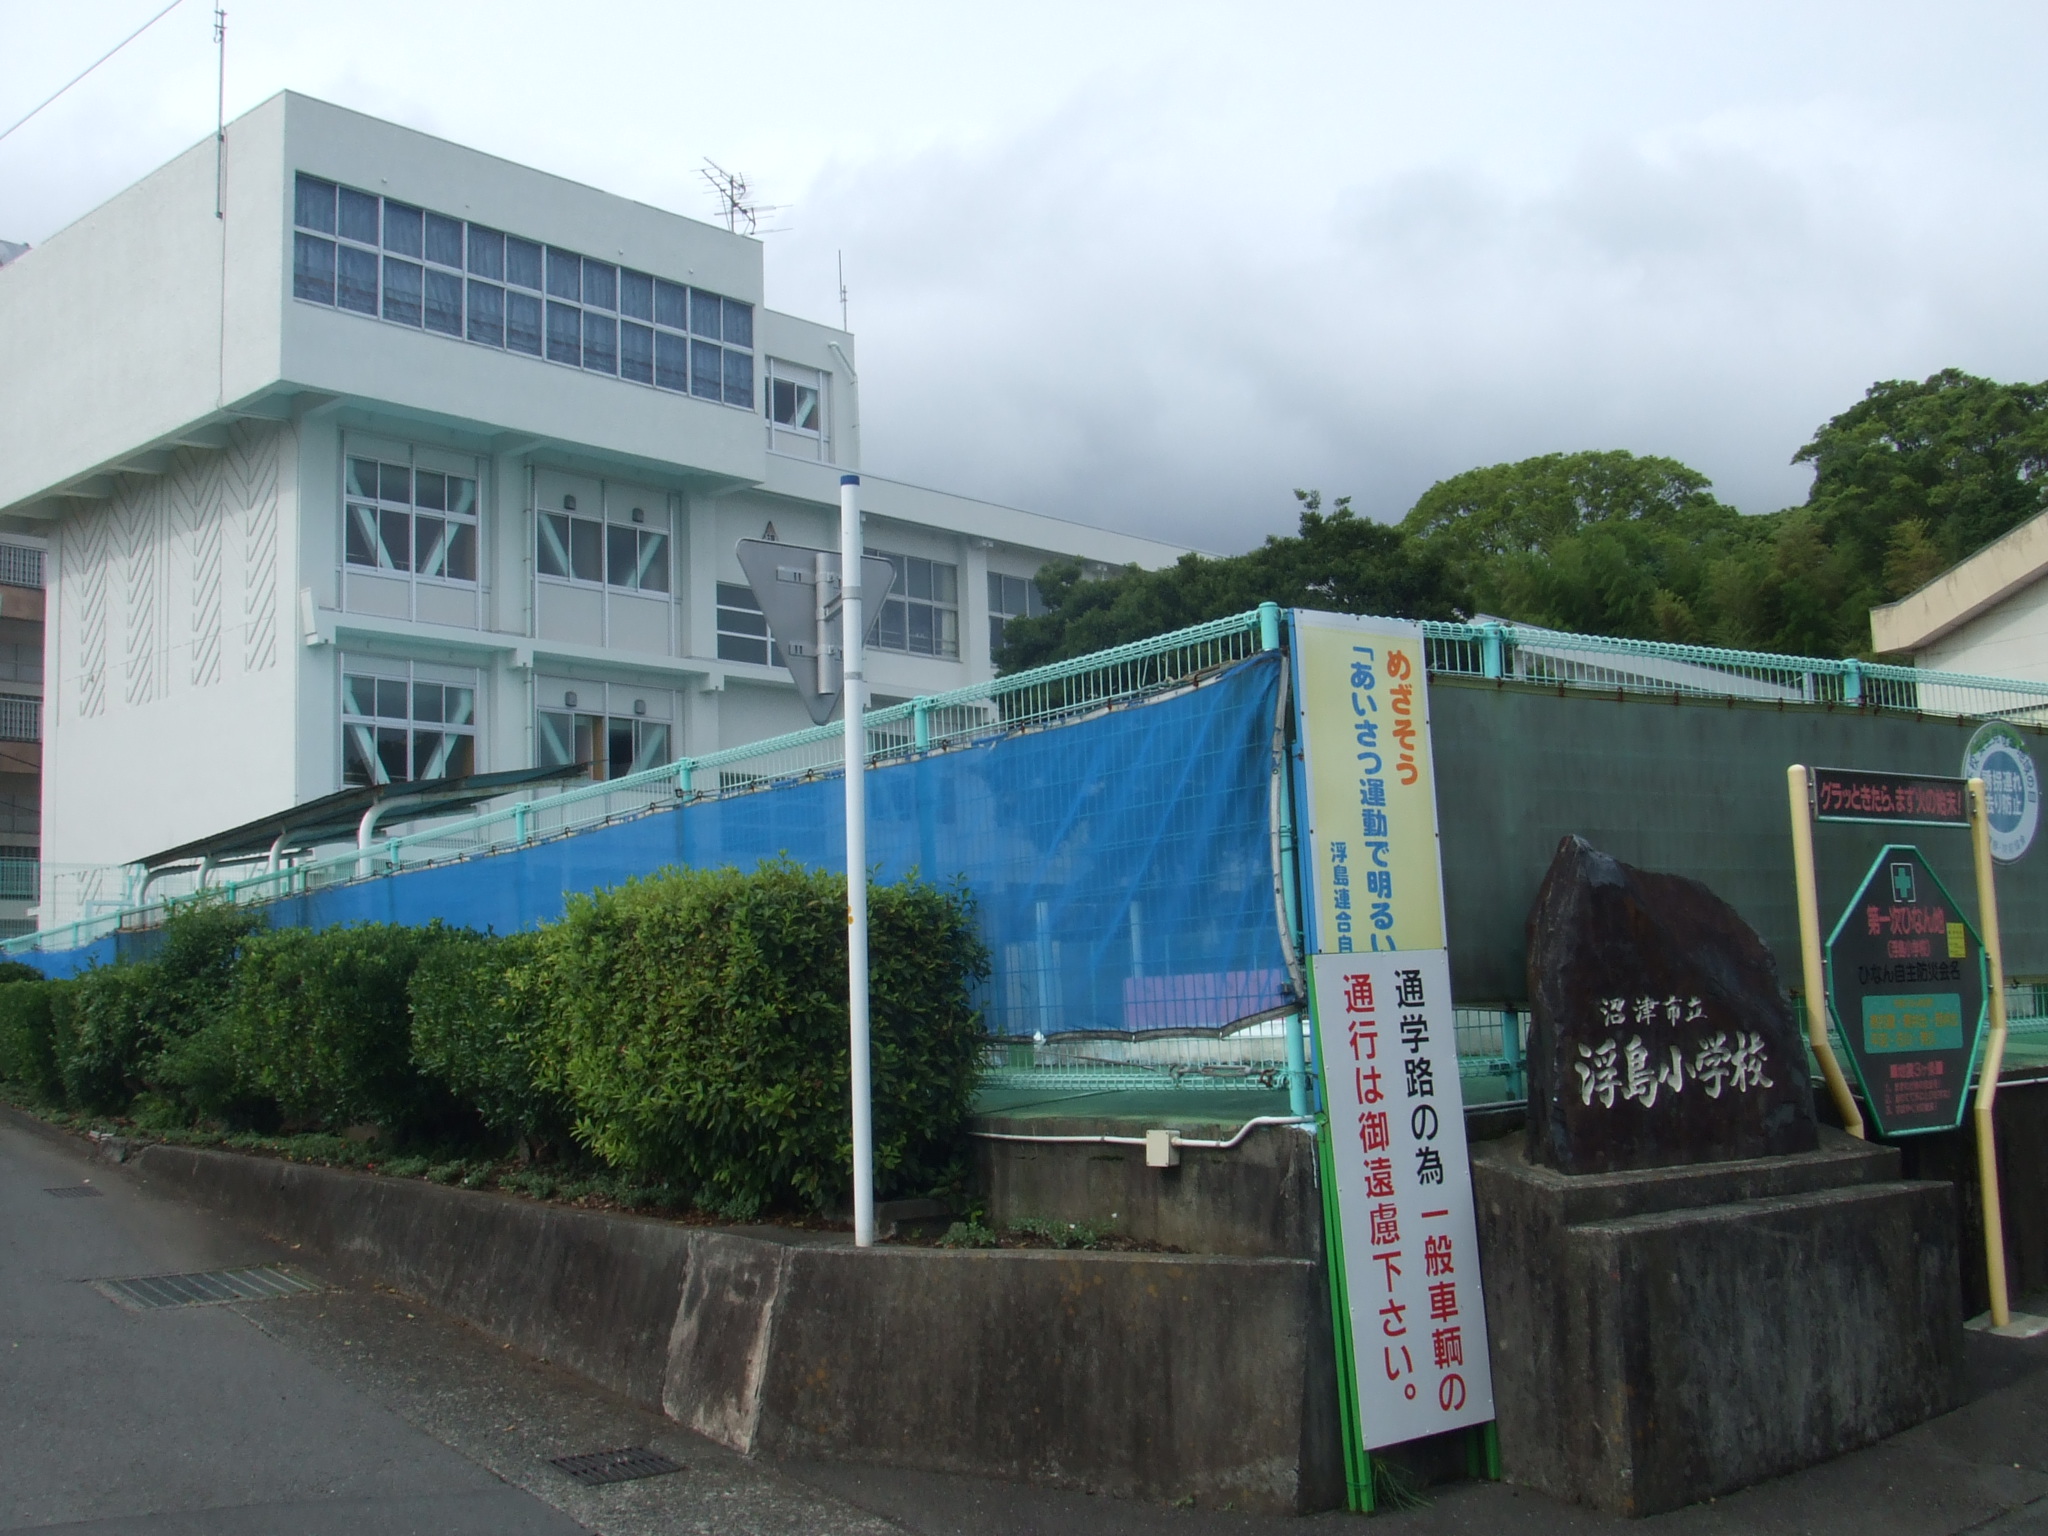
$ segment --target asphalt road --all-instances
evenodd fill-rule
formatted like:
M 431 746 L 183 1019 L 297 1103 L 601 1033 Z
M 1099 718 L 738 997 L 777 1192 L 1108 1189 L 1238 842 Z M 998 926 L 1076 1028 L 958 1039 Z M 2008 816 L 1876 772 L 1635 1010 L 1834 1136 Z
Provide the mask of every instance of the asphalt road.
M 746 1460 L 544 1362 L 525 1357 L 393 1293 L 334 1287 L 274 1301 L 133 1311 L 91 1286 L 96 1279 L 286 1263 L 319 1280 L 318 1265 L 210 1214 L 139 1190 L 123 1169 L 88 1159 L 78 1143 L 0 1116 L 0 1529 L 151 1536 L 423 1532 L 438 1536 L 599 1531 L 615 1536 L 691 1531 L 726 1536 L 1108 1536 L 1267 1536 L 1350 1523 L 1341 1513 L 1302 1521 L 1179 1509 L 895 1469 Z M 1971 1401 L 1956 1412 L 1831 1463 L 1667 1516 L 1627 1522 L 1495 1484 L 1460 1484 L 1374 1523 L 1389 1536 L 1805 1536 L 2048 1536 L 2048 1342 L 1970 1338 Z M 549 1458 L 623 1446 L 648 1446 L 682 1465 L 673 1475 L 591 1489 L 570 1481 Z M 90 1182 L 100 1196 L 62 1199 L 46 1192 Z

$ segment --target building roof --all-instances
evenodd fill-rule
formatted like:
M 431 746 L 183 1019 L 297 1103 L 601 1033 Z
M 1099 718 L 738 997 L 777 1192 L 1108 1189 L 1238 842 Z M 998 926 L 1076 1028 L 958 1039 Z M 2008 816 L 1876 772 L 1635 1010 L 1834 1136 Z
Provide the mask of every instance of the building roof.
M 1872 608 L 1870 616 L 1874 649 L 1879 653 L 1918 651 L 2048 574 L 2048 513 L 2042 513 L 2017 527 L 1910 594 L 1890 604 Z
M 264 856 L 282 840 L 282 851 L 354 838 L 364 813 L 382 801 L 390 805 L 382 820 L 385 827 L 417 819 L 454 814 L 523 787 L 556 780 L 589 776 L 589 763 L 468 775 L 449 779 L 352 787 L 148 856 L 139 861 L 149 871 L 208 859 L 216 865 Z

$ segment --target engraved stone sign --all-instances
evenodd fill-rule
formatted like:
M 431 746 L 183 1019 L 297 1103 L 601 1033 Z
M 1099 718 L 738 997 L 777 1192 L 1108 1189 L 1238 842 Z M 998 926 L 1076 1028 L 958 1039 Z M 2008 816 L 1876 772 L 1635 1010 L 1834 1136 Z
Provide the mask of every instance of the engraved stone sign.
M 1637 870 L 1570 835 L 1561 841 L 1529 920 L 1528 985 L 1533 1017 L 1528 1048 L 1531 1159 L 1570 1173 L 1615 1171 L 1809 1151 L 1817 1145 L 1807 1050 L 1767 947 L 1737 912 L 1701 883 L 1681 876 Z

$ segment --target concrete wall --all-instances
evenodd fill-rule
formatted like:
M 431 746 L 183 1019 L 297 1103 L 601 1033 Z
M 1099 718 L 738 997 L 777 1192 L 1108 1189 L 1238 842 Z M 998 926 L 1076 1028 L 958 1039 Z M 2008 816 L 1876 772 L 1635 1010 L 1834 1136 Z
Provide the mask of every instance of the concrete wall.
M 305 1246 L 311 1262 L 415 1296 L 523 1349 L 566 1366 L 739 1451 L 835 1458 L 1007 1477 L 1104 1493 L 1272 1511 L 1309 1511 L 1343 1501 L 1323 1267 L 1308 1260 L 851 1247 L 842 1237 L 818 1241 L 775 1229 L 724 1231 L 555 1207 L 504 1197 L 217 1152 L 153 1146 L 134 1160 L 147 1184 L 218 1207 L 270 1234 Z
M 2048 680 L 2048 580 L 2039 580 L 2016 591 L 1986 611 L 1947 632 L 1921 649 L 1914 658 L 1917 666 L 1975 674 Z

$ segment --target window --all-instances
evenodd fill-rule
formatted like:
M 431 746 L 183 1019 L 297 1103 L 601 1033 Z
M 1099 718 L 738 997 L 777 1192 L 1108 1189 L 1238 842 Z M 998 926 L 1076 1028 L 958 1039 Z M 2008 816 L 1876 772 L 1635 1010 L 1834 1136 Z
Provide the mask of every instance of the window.
M 771 360 L 768 365 L 767 411 L 775 426 L 784 430 L 814 434 L 822 433 L 822 376 L 818 371 Z
M 765 616 L 747 585 L 717 583 L 717 656 L 722 660 L 768 664 L 770 660 L 769 632 Z
M 462 777 L 475 771 L 475 674 L 464 684 L 413 675 L 417 669 L 404 663 L 345 662 L 342 706 L 344 783 L 355 786 Z
M 666 594 L 670 589 L 666 534 L 643 527 L 613 523 L 606 526 L 606 579 L 611 586 Z
M 544 709 L 536 713 L 536 767 L 562 767 L 588 765 L 592 779 L 605 780 L 664 766 L 670 761 L 668 723 L 640 718 Z
M 952 564 L 870 549 L 866 553 L 888 560 L 896 573 L 890 596 L 885 602 L 875 644 L 880 649 L 955 659 L 959 656 L 957 567 Z
M 540 574 L 561 579 L 600 583 L 604 580 L 604 525 L 600 520 L 544 510 L 537 519 L 538 537 L 537 563 Z
M 477 528 L 476 481 L 472 478 L 350 455 L 345 462 L 345 510 L 344 559 L 349 566 L 451 582 L 474 583 L 477 578 Z
M 754 409 L 753 305 L 299 173 L 295 181 L 293 293 L 299 299 L 749 410 Z
M 992 657 L 1001 647 L 1005 623 L 1009 618 L 1041 615 L 1045 610 L 1042 598 L 1034 580 L 1000 574 L 990 571 L 988 580 L 990 653 Z

